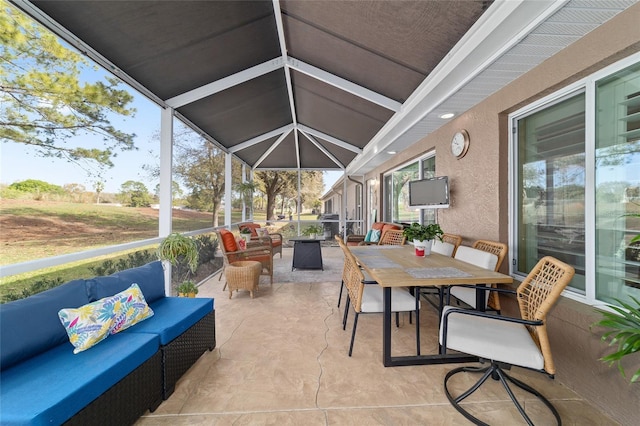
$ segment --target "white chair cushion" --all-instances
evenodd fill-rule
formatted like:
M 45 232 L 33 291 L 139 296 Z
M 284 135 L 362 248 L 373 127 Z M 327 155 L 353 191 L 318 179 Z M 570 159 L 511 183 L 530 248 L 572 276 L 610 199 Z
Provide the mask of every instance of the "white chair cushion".
M 466 246 L 459 246 L 454 257 L 454 258 L 489 270 L 495 270 L 498 259 L 496 255 L 485 251 L 476 249 Z
M 362 268 L 361 267 L 361 271 L 363 274 L 365 283 L 366 282 L 376 282 L 375 279 L 373 279 L 367 271 Z
M 452 244 L 447 242 L 441 242 L 437 240 L 433 240 L 432 251 L 449 257 L 451 257 L 455 248 L 456 247 Z
M 454 258 L 474 265 L 480 267 L 491 270 L 495 270 L 498 258 L 495 254 L 465 246 L 459 246 Z M 450 289 L 450 294 L 476 309 L 476 300 L 475 289 L 452 286 Z M 488 301 L 489 295 L 488 290 L 485 294 L 485 306 Z
M 383 288 L 378 285 L 365 285 L 364 288 L 361 306 L 361 312 L 366 313 L 379 313 L 383 312 Z M 400 288 L 392 288 L 392 293 L 391 297 L 392 301 L 392 312 L 414 311 L 416 308 L 416 301 L 414 296 L 409 293 L 406 289 Z
M 471 288 L 456 286 L 451 286 L 449 289 L 451 295 L 462 301 L 475 309 L 477 308 L 476 303 L 476 288 Z M 487 289 L 485 292 L 485 306 L 487 306 L 488 301 L 490 293 Z
M 487 359 L 539 370 L 544 368 L 544 359 L 541 352 L 535 343 L 524 325 L 475 316 L 453 313 L 448 317 L 447 348 L 461 352 Z M 443 333 L 444 319 L 440 327 L 440 344 L 443 344 Z M 443 312 L 443 320 L 445 313 L 454 308 L 448 305 Z

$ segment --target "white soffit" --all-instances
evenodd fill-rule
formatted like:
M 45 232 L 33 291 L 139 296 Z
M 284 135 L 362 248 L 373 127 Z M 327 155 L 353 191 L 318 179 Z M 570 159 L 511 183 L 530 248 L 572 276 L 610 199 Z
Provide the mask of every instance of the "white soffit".
M 535 22 L 535 26 L 524 37 L 495 59 L 469 81 L 448 96 L 443 100 L 433 100 L 429 93 L 425 94 L 426 99 L 431 100 L 430 104 L 422 105 L 422 117 L 410 126 L 400 135 L 396 134 L 402 123 L 396 123 L 396 128 L 386 130 L 388 134 L 396 137 L 374 137 L 374 143 L 369 144 L 363 153 L 352 162 L 348 169 L 348 174 L 362 174 L 370 171 L 381 164 L 390 157 L 378 154 L 389 150 L 402 151 L 448 122 L 438 117 L 445 112 L 455 112 L 457 116 L 468 110 L 522 75 L 582 37 L 616 15 L 637 2 L 637 0 L 617 0 L 605 1 L 573 0 L 563 4 L 563 2 L 520 2 L 518 8 L 523 11 L 534 3 L 538 4 L 538 12 L 521 14 L 521 21 L 517 24 L 523 29 Z M 497 12 L 476 23 L 478 27 L 487 26 L 489 33 L 491 26 L 498 28 L 504 23 L 497 19 L 505 20 L 503 14 Z M 497 46 L 480 45 L 478 49 L 484 49 L 486 55 L 490 57 L 490 49 Z M 546 14 L 549 16 L 536 23 L 536 19 Z M 436 86 L 432 88 L 431 93 L 443 88 Z M 452 59 L 450 54 L 441 65 Z M 507 19 L 512 18 L 518 11 L 516 10 Z M 468 42 L 463 38 L 460 43 Z

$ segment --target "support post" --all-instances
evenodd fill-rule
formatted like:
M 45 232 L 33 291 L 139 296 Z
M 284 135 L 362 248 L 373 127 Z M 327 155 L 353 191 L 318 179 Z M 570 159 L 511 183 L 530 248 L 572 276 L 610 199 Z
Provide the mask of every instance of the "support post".
M 224 198 L 225 202 L 225 206 L 224 210 L 225 214 L 225 227 L 230 228 L 231 224 L 231 215 L 232 201 L 231 197 L 232 187 L 232 154 L 228 153 L 225 153 L 225 193 Z
M 160 183 L 159 196 L 160 200 L 159 215 L 159 237 L 167 237 L 172 231 L 172 157 L 173 135 L 173 109 L 168 107 L 161 110 L 160 143 Z M 168 296 L 172 295 L 171 281 L 172 269 L 170 262 L 164 261 L 165 294 Z

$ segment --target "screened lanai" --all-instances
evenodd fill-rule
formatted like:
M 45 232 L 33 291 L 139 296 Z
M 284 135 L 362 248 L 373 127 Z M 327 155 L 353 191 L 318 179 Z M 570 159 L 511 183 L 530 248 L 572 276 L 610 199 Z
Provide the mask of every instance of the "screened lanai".
M 586 93 L 585 139 L 593 138 L 593 91 L 598 81 L 638 63 L 638 1 L 327 1 L 178 1 L 10 1 L 161 107 L 161 199 L 158 238 L 127 244 L 124 248 L 156 243 L 172 231 L 171 180 L 174 124 L 177 119 L 225 153 L 227 178 L 230 183 L 232 162 L 244 163 L 245 179 L 260 170 L 327 170 L 340 172 L 343 178 L 326 193 L 341 227 L 354 220 L 368 228 L 371 210 L 378 209 L 379 219 L 386 220 L 385 180 L 401 170 L 428 163 L 438 175 L 449 175 L 453 183 L 452 206 L 437 217 L 442 226 L 465 236 L 465 244 L 485 237 L 510 243 L 503 271 L 517 275 L 515 254 L 525 245 L 511 227 L 518 219 L 513 169 L 519 164 L 513 153 L 511 115 L 526 108 L 535 113 L 544 99 L 551 104 L 576 93 Z M 553 319 L 560 382 L 575 390 L 592 404 L 624 421 L 633 418 L 639 395 L 616 370 L 601 364 L 602 344 L 590 328 L 600 284 L 615 291 L 633 289 L 622 280 L 597 283 L 597 243 L 603 234 L 594 223 L 595 171 L 586 177 L 586 202 L 577 207 L 587 218 L 580 243 L 565 237 L 581 249 L 585 287 L 562 298 Z M 99 250 L 3 267 L 2 276 L 118 251 L 124 247 L 107 247 Z M 465 128 L 471 130 L 472 147 L 464 160 L 452 157 L 449 143 L 454 132 Z M 521 191 L 526 202 L 535 207 L 543 198 Z M 360 218 L 346 214 L 347 207 L 359 203 Z M 586 164 L 596 170 L 595 161 L 587 157 Z M 225 226 L 231 226 L 231 214 L 225 214 Z M 228 184 L 225 198 L 230 200 L 232 188 Z M 375 197 L 364 192 L 376 186 Z M 584 77 L 591 85 L 580 86 Z
M 332 170 L 344 173 L 341 205 L 347 205 L 346 177 L 362 181 L 364 175 L 478 103 L 629 6 L 632 2 L 553 1 L 549 2 L 481 1 L 375 1 L 339 2 L 274 0 L 233 2 L 168 1 L 11 1 L 17 6 L 50 29 L 74 47 L 162 107 L 161 131 L 160 238 L 171 232 L 171 160 L 173 119 L 178 119 L 227 153 L 226 175 L 230 180 L 232 157 L 245 164 L 246 180 L 254 170 Z M 341 229 L 345 228 L 345 208 L 337 209 Z M 225 199 L 231 200 L 231 185 L 226 186 Z M 365 217 L 357 217 L 361 228 L 366 227 Z M 230 221 L 230 210 L 225 210 L 225 220 Z M 363 205 L 362 212 L 373 206 Z

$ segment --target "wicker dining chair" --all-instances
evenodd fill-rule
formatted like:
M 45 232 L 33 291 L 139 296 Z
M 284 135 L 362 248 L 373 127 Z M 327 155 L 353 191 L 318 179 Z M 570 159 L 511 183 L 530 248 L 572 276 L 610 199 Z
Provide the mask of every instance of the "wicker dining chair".
M 346 245 L 341 245 L 344 255 L 344 261 L 343 280 L 347 290 L 347 303 L 343 319 L 343 330 L 346 329 L 347 316 L 348 312 L 349 304 L 353 307 L 355 314 L 349 352 L 350 357 L 352 354 L 359 315 L 362 313 L 383 313 L 383 288 L 378 285 L 373 285 L 367 284 L 365 277 L 354 256 Z M 417 312 L 420 307 L 420 303 L 404 288 L 397 288 L 393 287 L 391 300 L 392 302 L 391 311 L 396 313 L 396 326 L 399 326 L 398 316 L 400 312 Z M 416 321 L 416 340 L 417 350 L 419 354 L 420 337 L 418 320 Z
M 342 297 L 343 291 L 345 284 L 345 271 L 343 268 L 343 273 L 339 295 L 337 307 L 339 308 L 341 304 Z M 340 248 L 344 251 L 349 249 L 343 240 L 341 236 L 335 234 L 334 238 L 338 243 Z M 372 278 L 361 268 L 361 270 L 364 276 L 364 284 L 377 284 L 377 282 Z M 346 315 L 345 317 L 345 323 L 346 321 Z M 348 304 L 347 307 L 348 309 Z
M 506 256 L 508 248 L 505 243 L 487 240 L 476 240 L 471 248 L 496 255 L 497 259 L 494 267 L 490 268 L 496 271 L 500 269 L 502 263 Z M 471 286 L 467 287 L 459 286 L 451 286 L 447 296 L 447 305 L 450 301 L 450 296 L 453 296 L 467 304 L 473 308 L 477 308 L 476 303 L 476 287 Z M 500 304 L 498 292 L 492 290 L 486 292 L 485 306 L 500 313 Z M 489 284 L 492 289 L 496 288 L 496 284 Z M 459 258 L 456 250 L 454 257 Z
M 389 229 L 384 232 L 380 238 L 378 245 L 404 245 L 406 240 L 402 230 Z
M 443 243 L 447 243 L 453 245 L 453 250 L 450 256 L 454 256 L 457 249 L 460 245 L 462 242 L 462 236 L 453 234 L 445 233 L 442 236 L 442 241 Z
M 489 361 L 490 365 L 486 367 L 460 367 L 452 370 L 446 374 L 444 381 L 445 392 L 451 404 L 469 420 L 476 424 L 486 424 L 467 411 L 459 404 L 477 390 L 489 377 L 500 381 L 520 413 L 528 424 L 533 424 L 529 417 L 509 386 L 509 382 L 535 396 L 547 406 L 556 419 L 558 424 L 561 424 L 560 416 L 551 403 L 540 393 L 525 383 L 508 375 L 504 370 L 514 365 L 543 373 L 553 378 L 556 371 L 551 354 L 551 349 L 547 332 L 547 314 L 559 298 L 562 292 L 574 275 L 574 268 L 548 255 L 539 261 L 516 290 L 496 289 L 500 292 L 516 294 L 521 318 L 506 317 L 473 310 L 447 306 L 442 315 L 440 331 L 441 354 L 450 349 L 479 357 L 481 361 Z M 451 378 L 460 372 L 481 373 L 481 377 L 471 388 L 455 397 L 451 394 L 448 384 Z

